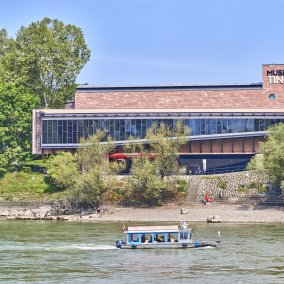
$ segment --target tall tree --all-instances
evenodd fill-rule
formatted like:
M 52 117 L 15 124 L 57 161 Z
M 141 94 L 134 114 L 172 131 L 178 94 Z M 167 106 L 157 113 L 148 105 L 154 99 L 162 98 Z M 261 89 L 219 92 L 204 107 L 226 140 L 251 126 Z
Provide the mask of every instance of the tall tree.
M 8 75 L 7 77 L 8 72 L 9 73 L 4 62 L 8 62 L 9 61 L 8 58 L 9 58 L 8 54 L 11 53 L 11 48 L 13 45 L 13 40 L 9 38 L 8 37 L 7 31 L 5 29 L 1 29 L 0 32 L 0 82 L 9 82 L 11 81 Z
M 281 186 L 282 190 L 284 190 L 284 124 L 279 124 L 270 128 L 268 134 L 267 140 L 261 144 L 261 154 L 263 154 L 263 164 L 265 172 L 267 173 L 271 180 L 275 182 Z
M 8 35 L 6 29 L 0 29 L 0 58 L 4 56 L 5 55 L 7 51 L 9 46 L 10 40 L 8 37 Z
M 77 76 L 90 57 L 90 50 L 88 49 L 81 29 L 73 25 L 65 25 L 57 19 L 53 20 L 45 18 L 38 22 L 33 22 L 27 27 L 22 26 L 17 34 L 15 41 L 10 44 L 9 52 L 2 61 L 5 70 L 8 70 L 11 78 L 16 84 L 26 87 L 29 92 L 38 95 L 41 101 L 41 106 L 45 108 L 53 108 L 62 107 L 65 102 L 70 99 L 75 91 L 76 87 L 75 81 Z
M 116 172 L 108 163 L 107 155 L 114 146 L 109 143 L 100 143 L 106 134 L 99 130 L 95 135 L 85 139 L 82 139 L 79 148 L 74 156 L 69 153 L 62 153 L 56 156 L 49 165 L 48 174 L 57 186 L 69 190 L 69 197 L 71 204 L 77 206 L 94 207 L 99 206 L 102 202 L 104 193 L 115 184 L 116 180 L 114 176 Z
M 175 175 L 180 173 L 180 166 L 178 165 L 177 158 L 181 148 L 188 140 L 188 129 L 183 127 L 182 121 L 178 121 L 175 130 L 164 124 L 159 125 L 155 125 L 151 128 L 147 130 L 146 138 L 149 142 L 149 146 L 139 144 L 126 147 L 127 152 L 130 147 L 132 151 L 137 151 L 141 154 L 132 159 L 131 176 L 126 181 L 126 187 L 129 194 L 128 199 L 129 202 L 138 204 L 157 205 L 162 204 L 165 200 L 173 198 L 177 194 L 176 179 L 174 178 L 164 178 L 167 176 Z
M 182 121 L 178 121 L 176 126 L 173 130 L 168 126 L 164 124 L 159 125 L 155 125 L 147 131 L 146 135 L 146 139 L 150 141 L 150 151 L 156 154 L 156 159 L 154 160 L 155 166 L 162 178 L 169 175 L 178 174 L 180 168 L 177 162 L 177 158 L 182 146 L 188 141 L 189 129 L 183 127 Z
M 175 190 L 173 183 L 162 179 L 161 176 L 157 175 L 156 169 L 152 159 L 147 157 L 141 157 L 133 159 L 131 170 L 131 175 L 126 181 L 125 185 L 127 189 L 128 195 L 126 198 L 128 199 L 130 203 L 147 205 L 149 206 L 160 205 L 168 198 L 173 197 Z
M 5 172 L 13 167 L 13 165 L 30 154 L 31 150 L 31 141 L 32 109 L 38 107 L 39 103 L 39 99 L 31 94 L 25 93 L 23 89 L 10 84 L 0 84 L 0 110 L 1 108 L 0 117 L 0 174 Z

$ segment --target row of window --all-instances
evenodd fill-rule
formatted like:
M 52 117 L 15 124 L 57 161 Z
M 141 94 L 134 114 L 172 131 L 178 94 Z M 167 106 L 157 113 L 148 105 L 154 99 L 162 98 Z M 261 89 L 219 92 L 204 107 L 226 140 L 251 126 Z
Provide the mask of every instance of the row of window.
M 168 125 L 172 128 L 175 128 L 178 120 L 176 119 L 100 119 L 102 120 L 95 119 L 85 120 L 81 119 L 75 120 L 62 119 L 60 120 L 42 120 L 42 144 L 75 144 L 79 143 L 81 137 L 87 137 L 95 133 L 99 129 L 103 130 L 116 141 L 121 141 L 126 140 L 130 137 L 135 137 L 144 138 L 147 130 L 149 128 L 154 124 L 160 125 L 162 123 Z M 270 126 L 284 121 L 284 119 L 182 119 L 183 125 L 190 128 L 190 136 L 233 133 L 251 132 L 264 131 Z

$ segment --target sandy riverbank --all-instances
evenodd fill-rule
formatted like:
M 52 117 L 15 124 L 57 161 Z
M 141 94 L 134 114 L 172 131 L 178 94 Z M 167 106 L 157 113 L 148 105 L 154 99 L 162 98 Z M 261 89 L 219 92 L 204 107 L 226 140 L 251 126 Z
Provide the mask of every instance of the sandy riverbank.
M 207 222 L 207 218 L 210 216 L 219 216 L 223 223 L 284 223 L 284 208 L 278 207 L 255 207 L 248 205 L 229 205 L 212 204 L 208 205 L 197 205 L 184 207 L 173 205 L 151 208 L 136 208 L 114 207 L 106 207 L 105 213 L 101 214 L 92 214 L 83 216 L 77 215 L 69 216 L 67 220 L 74 221 L 90 221 L 94 220 L 99 221 L 120 221 L 124 222 L 128 221 L 141 222 L 143 221 L 148 222 L 155 221 L 153 222 L 180 221 L 181 216 L 185 221 L 192 222 Z M 182 207 L 185 214 L 179 214 Z
M 208 217 L 213 216 L 217 216 L 224 223 L 284 223 L 284 207 L 269 207 L 259 206 L 255 207 L 251 205 L 221 204 L 214 204 L 202 205 L 169 205 L 160 207 L 148 208 L 118 207 L 105 205 L 101 213 L 89 214 L 88 212 L 84 212 L 76 214 L 52 215 L 52 208 L 49 206 L 42 206 L 36 209 L 30 208 L 4 208 L 3 205 L 0 209 L 0 219 L 5 220 L 9 219 L 36 220 L 54 220 L 77 221 L 90 221 L 99 222 L 110 221 L 115 222 L 119 221 L 124 222 L 130 221 L 137 222 L 179 222 L 181 218 L 189 222 L 207 222 Z M 180 214 L 182 207 L 184 214 Z

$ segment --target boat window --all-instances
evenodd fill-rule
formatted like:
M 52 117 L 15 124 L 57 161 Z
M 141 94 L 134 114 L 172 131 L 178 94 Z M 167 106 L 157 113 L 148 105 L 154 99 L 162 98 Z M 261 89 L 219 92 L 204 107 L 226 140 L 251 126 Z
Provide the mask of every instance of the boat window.
M 165 235 L 163 234 L 155 234 L 154 239 L 154 241 L 159 242 L 165 242 Z
M 170 242 L 177 242 L 177 234 L 168 234 L 168 236 L 167 241 Z
M 133 242 L 138 242 L 139 240 L 139 235 L 137 234 L 131 234 L 130 237 L 130 241 Z
M 144 243 L 148 243 L 152 241 L 152 235 L 150 234 L 142 234 L 141 238 L 141 242 Z
M 180 239 L 183 240 L 187 240 L 188 238 L 188 233 L 186 232 L 182 232 L 184 233 L 180 233 Z

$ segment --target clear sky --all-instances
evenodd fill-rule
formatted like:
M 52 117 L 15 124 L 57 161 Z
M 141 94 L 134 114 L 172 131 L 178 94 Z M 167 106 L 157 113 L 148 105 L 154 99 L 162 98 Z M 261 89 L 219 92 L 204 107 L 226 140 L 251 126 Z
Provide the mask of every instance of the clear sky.
M 78 77 L 76 82 L 94 85 L 142 85 L 187 84 L 242 83 L 254 83 L 261 82 L 261 64 L 284 63 L 284 0 L 121 0 L 0 0 L 0 28 L 5 28 L 10 37 L 14 37 L 21 26 L 27 26 L 34 21 L 39 21 L 46 17 L 60 20 L 65 24 L 73 24 L 81 28 L 88 46 L 91 51 L 91 58 Z

